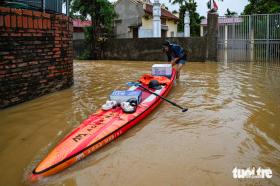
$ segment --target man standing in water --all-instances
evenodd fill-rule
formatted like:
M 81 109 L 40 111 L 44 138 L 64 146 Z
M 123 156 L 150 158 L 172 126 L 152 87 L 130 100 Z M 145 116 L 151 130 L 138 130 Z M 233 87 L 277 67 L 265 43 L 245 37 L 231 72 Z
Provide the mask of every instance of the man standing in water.
M 176 65 L 176 72 L 177 70 L 176 78 L 179 79 L 180 75 L 180 71 L 185 63 L 186 63 L 187 58 L 185 50 L 181 46 L 174 44 L 170 44 L 169 41 L 165 41 L 163 44 L 163 52 L 165 52 L 168 58 L 168 61 L 171 62 L 172 66 L 172 67 Z

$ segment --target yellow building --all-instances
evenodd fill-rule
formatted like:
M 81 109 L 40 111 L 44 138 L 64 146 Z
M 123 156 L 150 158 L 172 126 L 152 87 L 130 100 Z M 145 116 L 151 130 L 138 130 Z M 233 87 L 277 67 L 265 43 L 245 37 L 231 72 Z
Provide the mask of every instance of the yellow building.
M 153 6 L 149 0 L 120 0 L 115 3 L 115 10 L 118 15 L 118 19 L 115 20 L 115 29 L 117 38 L 146 38 L 153 37 Z M 164 7 L 161 7 L 161 37 L 177 37 L 177 26 L 179 18 L 173 14 Z

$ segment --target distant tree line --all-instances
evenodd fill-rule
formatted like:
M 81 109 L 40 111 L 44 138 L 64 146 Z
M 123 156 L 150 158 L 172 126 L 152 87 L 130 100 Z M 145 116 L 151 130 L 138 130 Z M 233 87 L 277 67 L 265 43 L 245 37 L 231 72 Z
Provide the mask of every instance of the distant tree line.
M 280 0 L 249 0 L 249 4 L 245 6 L 243 13 L 244 15 L 255 14 L 267 14 L 280 13 Z

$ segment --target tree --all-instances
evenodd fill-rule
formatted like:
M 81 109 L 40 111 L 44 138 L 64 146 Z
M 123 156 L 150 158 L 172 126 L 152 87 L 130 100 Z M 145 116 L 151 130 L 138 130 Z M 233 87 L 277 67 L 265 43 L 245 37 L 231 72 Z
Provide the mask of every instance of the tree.
M 162 9 L 163 8 L 167 10 L 168 10 L 168 8 L 163 2 L 161 5 Z
M 245 6 L 243 13 L 243 14 L 247 15 L 254 14 L 266 14 L 279 13 L 280 11 L 280 1 L 278 0 L 249 0 L 249 4 Z
M 231 11 L 227 8 L 225 15 L 227 17 L 233 17 L 237 15 L 237 12 L 233 11 Z
M 200 30 L 199 31 L 201 21 L 204 17 L 199 15 L 196 11 L 197 5 L 197 3 L 193 0 L 173 0 L 172 3 L 173 4 L 179 4 L 180 8 L 179 9 L 179 16 L 178 31 L 181 31 L 181 33 L 184 29 L 184 18 L 186 10 L 190 11 L 189 12 L 190 20 L 190 24 L 191 36 L 199 36 Z
M 175 9 L 174 11 L 173 9 L 172 14 L 177 14 L 178 13 Z
M 84 51 L 89 55 L 85 58 L 93 59 L 96 59 L 98 55 L 97 51 L 97 46 L 98 38 L 102 37 L 103 34 L 112 32 L 113 25 L 113 21 L 116 16 L 113 5 L 107 0 L 72 0 L 71 3 L 71 15 L 78 14 L 81 19 L 86 19 L 89 17 L 92 23 L 91 27 L 86 28 L 86 32 L 85 33 L 86 37 L 87 51 Z

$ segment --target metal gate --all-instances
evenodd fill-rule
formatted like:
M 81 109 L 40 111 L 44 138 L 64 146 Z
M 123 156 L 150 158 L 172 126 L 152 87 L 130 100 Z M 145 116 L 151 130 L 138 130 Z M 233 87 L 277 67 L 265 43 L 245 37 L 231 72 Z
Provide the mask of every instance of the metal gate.
M 219 17 L 218 40 L 218 61 L 246 61 L 267 62 L 271 62 L 280 63 L 280 14 L 261 14 L 257 15 L 244 15 L 237 17 Z

